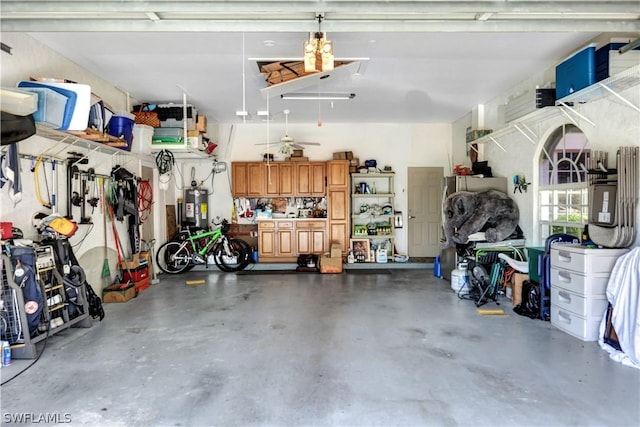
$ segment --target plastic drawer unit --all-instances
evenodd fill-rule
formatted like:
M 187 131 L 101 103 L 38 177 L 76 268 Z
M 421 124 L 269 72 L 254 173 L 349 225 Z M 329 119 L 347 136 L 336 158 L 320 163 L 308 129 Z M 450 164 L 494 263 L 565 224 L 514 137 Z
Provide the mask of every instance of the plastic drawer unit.
M 565 244 L 551 244 L 551 324 L 561 330 L 584 341 L 594 341 L 598 340 L 599 326 L 608 304 L 606 293 L 609 276 L 618 257 L 626 253 L 629 249 L 605 249 L 587 248 L 579 245 Z

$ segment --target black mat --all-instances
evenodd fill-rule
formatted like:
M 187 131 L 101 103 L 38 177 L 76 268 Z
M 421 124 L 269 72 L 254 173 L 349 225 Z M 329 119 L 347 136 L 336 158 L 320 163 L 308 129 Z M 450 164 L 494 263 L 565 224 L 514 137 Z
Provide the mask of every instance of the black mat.
M 380 274 L 385 274 L 387 275 L 392 273 L 392 271 L 388 269 L 346 269 L 345 271 L 349 274 L 367 274 L 371 275 Z

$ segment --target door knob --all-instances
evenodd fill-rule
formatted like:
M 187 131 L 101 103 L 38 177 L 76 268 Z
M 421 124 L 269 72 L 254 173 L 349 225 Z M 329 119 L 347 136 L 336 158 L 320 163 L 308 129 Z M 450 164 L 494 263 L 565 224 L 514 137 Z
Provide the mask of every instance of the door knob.
M 415 217 L 416 216 L 409 215 L 408 218 L 410 219 L 414 219 Z

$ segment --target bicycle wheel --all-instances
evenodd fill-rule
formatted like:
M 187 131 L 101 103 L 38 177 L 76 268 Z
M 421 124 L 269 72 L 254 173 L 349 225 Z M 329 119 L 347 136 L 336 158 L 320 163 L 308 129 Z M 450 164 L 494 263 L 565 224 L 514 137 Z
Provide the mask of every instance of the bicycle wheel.
M 225 272 L 231 272 L 243 270 L 248 265 L 250 260 L 251 248 L 246 242 L 240 239 L 230 239 L 225 236 L 223 236 L 213 249 L 214 260 L 218 268 Z
M 178 274 L 189 270 L 194 267 L 191 262 L 191 254 L 187 246 L 182 243 L 173 241 L 169 241 L 160 246 L 156 254 L 156 261 L 160 269 L 167 274 Z

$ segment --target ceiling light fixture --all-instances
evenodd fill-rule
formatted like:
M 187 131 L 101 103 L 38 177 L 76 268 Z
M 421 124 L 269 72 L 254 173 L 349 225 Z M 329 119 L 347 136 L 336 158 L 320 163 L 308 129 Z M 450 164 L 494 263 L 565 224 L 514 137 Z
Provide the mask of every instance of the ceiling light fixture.
M 286 100 L 347 100 L 355 98 L 356 94 L 354 93 L 308 93 L 297 92 L 293 93 L 286 93 L 281 95 L 281 99 Z
M 304 66 L 305 72 L 326 71 L 330 71 L 334 69 L 334 63 L 333 46 L 332 42 L 326 39 L 325 34 L 321 30 L 321 23 L 324 18 L 323 14 L 317 14 L 316 18 L 318 22 L 318 31 L 309 33 L 309 40 L 305 41 L 303 46 L 304 50 Z

